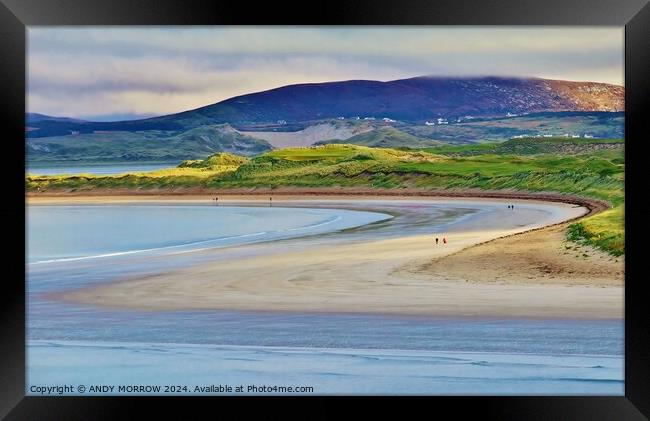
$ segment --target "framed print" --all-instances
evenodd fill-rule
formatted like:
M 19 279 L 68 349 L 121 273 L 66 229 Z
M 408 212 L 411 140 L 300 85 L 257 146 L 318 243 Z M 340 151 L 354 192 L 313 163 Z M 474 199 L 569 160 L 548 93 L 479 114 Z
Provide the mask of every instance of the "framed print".
M 28 1 L 2 0 L 3 98 L 9 180 L 4 209 L 7 227 L 17 228 L 8 243 L 3 320 L 2 413 L 9 419 L 128 417 L 152 404 L 170 414 L 179 402 L 194 407 L 196 401 L 244 412 L 297 404 L 310 416 L 337 417 L 335 404 L 351 398 L 364 406 L 360 415 L 385 414 L 408 405 L 498 419 L 643 419 L 650 413 L 647 315 L 640 272 L 642 193 L 641 152 L 647 110 L 650 7 L 643 2 L 497 2 L 327 3 L 291 15 L 277 5 L 247 6 L 232 3 Z

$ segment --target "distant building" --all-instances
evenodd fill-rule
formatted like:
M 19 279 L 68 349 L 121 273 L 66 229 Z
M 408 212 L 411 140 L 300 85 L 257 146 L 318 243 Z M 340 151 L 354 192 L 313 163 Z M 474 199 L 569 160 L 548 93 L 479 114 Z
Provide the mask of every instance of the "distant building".
M 397 121 L 389 118 L 383 117 L 385 118 L 382 118 L 383 121 L 388 123 L 392 123 Z
M 364 120 L 375 120 L 375 118 L 373 117 L 365 117 Z
M 594 136 L 589 134 L 584 134 L 584 138 L 594 138 Z
M 281 125 L 285 125 L 286 123 L 286 121 L 284 120 L 277 120 L 277 124 Z
M 342 116 L 337 117 L 338 120 L 342 120 L 346 119 Z
M 428 126 L 434 126 L 435 124 L 435 122 L 425 121 L 425 125 Z
M 571 138 L 580 138 L 580 135 L 572 135 Z
M 448 122 L 446 118 L 438 118 L 437 121 L 439 125 L 446 124 L 448 124 Z
M 507 112 L 506 117 L 514 117 L 518 116 L 518 114 L 514 114 L 514 113 Z

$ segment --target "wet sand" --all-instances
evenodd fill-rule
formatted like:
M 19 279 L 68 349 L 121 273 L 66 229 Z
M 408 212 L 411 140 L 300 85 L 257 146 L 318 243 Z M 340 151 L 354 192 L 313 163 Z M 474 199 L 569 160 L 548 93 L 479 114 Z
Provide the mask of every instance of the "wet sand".
M 623 278 L 622 259 L 612 259 L 591 249 L 568 254 L 563 237 L 563 221 L 574 219 L 586 213 L 588 209 L 569 204 L 552 203 L 554 214 L 533 223 L 518 217 L 518 213 L 505 210 L 505 200 L 502 211 L 489 213 L 480 220 L 457 227 L 448 238 L 448 244 L 436 246 L 431 235 L 410 235 L 406 231 L 403 237 L 349 244 L 323 245 L 303 249 L 206 263 L 144 278 L 132 279 L 59 294 L 56 298 L 68 301 L 117 308 L 152 310 L 222 309 L 229 310 L 403 314 L 443 316 L 574 318 L 623 318 Z M 76 197 L 30 198 L 31 203 L 120 203 L 140 201 L 143 197 Z M 146 197 L 147 202 L 205 202 L 206 196 L 171 197 Z M 314 207 L 332 198 L 304 200 Z M 242 197 L 233 196 L 222 200 L 242 201 Z M 493 203 L 499 199 L 483 199 Z M 452 202 L 457 199 L 438 199 Z M 545 224 L 553 227 L 540 229 Z

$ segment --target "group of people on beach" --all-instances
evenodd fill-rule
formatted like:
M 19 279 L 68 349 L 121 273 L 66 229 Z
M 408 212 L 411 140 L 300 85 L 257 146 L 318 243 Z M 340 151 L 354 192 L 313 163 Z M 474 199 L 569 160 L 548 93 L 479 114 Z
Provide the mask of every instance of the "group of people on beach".
M 508 207 L 507 205 L 508 209 L 514 209 L 514 205 L 508 205 Z
M 443 237 L 442 240 L 443 244 L 447 244 L 447 242 L 446 237 Z M 439 243 L 439 239 L 440 238 L 436 237 L 435 240 L 436 245 L 440 244 Z

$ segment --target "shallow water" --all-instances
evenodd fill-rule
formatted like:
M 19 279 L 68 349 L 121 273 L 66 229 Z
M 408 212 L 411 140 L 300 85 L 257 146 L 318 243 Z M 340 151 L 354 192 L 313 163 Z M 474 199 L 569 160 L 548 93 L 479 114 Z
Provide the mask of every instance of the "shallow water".
M 375 349 L 219 346 L 207 345 L 183 345 L 163 343 L 136 343 L 35 341 L 30 344 L 29 359 L 33 361 L 28 383 L 34 387 L 60 384 L 85 385 L 86 394 L 290 394 L 272 387 L 314 387 L 309 391 L 300 390 L 297 394 L 412 394 L 463 395 L 481 394 L 494 395 L 547 394 L 623 394 L 623 388 L 620 376 L 624 362 L 617 356 L 514 354 L 492 352 L 426 351 Z M 215 390 L 204 393 L 196 387 L 230 386 L 233 390 L 228 393 Z M 119 385 L 146 385 L 149 389 L 135 392 L 129 390 L 119 391 Z M 113 390 L 90 391 L 91 386 L 113 386 Z M 242 392 L 233 392 L 237 386 L 243 386 Z M 28 394 L 37 395 L 36 390 L 28 389 Z M 264 386 L 271 388 L 268 392 L 262 391 Z M 76 390 L 68 395 L 81 395 Z
M 181 383 L 190 387 L 215 384 L 313 385 L 315 393 L 499 394 L 623 394 L 623 322 L 619 320 L 547 320 L 454 318 L 372 315 L 271 313 L 220 311 L 186 311 L 158 312 L 108 309 L 57 302 L 44 294 L 163 271 L 203 261 L 295 250 L 318 244 L 351 242 L 427 233 L 450 233 L 464 225 L 478 224 L 482 216 L 503 204 L 460 202 L 453 204 L 378 202 L 361 206 L 377 212 L 357 213 L 352 211 L 357 205 L 331 202 L 322 209 L 218 207 L 211 205 L 83 206 L 35 206 L 28 209 L 28 261 L 46 263 L 28 264 L 28 395 L 30 385 L 81 384 L 133 384 L 160 385 Z M 280 231 L 265 238 L 236 238 L 232 244 L 215 239 L 261 231 Z M 548 210 L 522 205 L 520 212 L 529 212 L 532 220 Z M 87 259 L 79 258 L 144 249 L 151 251 Z M 206 247 L 218 247 L 218 252 L 186 252 Z M 250 240 L 256 242 L 242 247 L 230 247 Z M 311 226 L 303 231 L 281 231 Z M 390 219 L 378 211 L 391 213 Z
M 56 165 L 50 165 L 49 164 L 28 164 L 26 173 L 34 175 L 54 175 L 77 174 L 112 175 L 127 173 L 146 172 L 167 168 L 173 168 L 177 166 L 177 163 L 129 163 L 97 164 L 73 165 L 66 164 Z
M 310 235 L 351 228 L 387 219 L 391 215 L 376 213 L 344 210 L 295 208 L 177 205 L 79 205 L 75 206 L 32 206 L 27 209 L 27 221 L 28 262 L 34 264 L 53 263 L 57 261 L 71 261 L 111 257 L 142 253 L 157 254 L 192 250 L 198 248 L 222 247 L 243 244 L 254 241 L 264 241 Z

